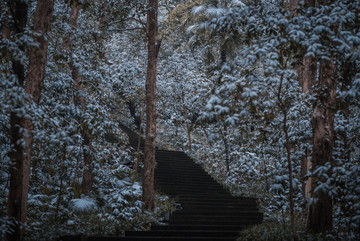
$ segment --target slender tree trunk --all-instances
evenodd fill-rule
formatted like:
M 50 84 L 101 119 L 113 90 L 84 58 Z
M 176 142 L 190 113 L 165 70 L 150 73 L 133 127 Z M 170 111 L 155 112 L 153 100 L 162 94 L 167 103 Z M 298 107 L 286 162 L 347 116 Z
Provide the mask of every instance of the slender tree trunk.
M 311 121 L 313 129 L 313 142 L 312 167 L 312 171 L 315 171 L 319 166 L 323 166 L 332 162 L 333 141 L 334 137 L 333 135 L 334 129 L 334 119 L 336 107 L 336 88 L 337 82 L 335 78 L 335 69 L 336 67 L 332 60 L 328 63 L 322 63 L 320 67 L 320 73 L 319 82 L 317 88 L 318 98 Z M 307 229 L 314 233 L 318 233 L 328 231 L 332 229 L 332 198 L 326 193 L 320 191 L 316 193 L 313 193 L 313 197 L 317 200 L 314 204 L 310 205 L 307 223 Z M 316 182 L 317 178 L 314 178 L 314 182 L 312 186 L 313 191 L 316 187 Z
M 295 220 L 294 199 L 293 177 L 292 167 L 291 156 L 290 142 L 288 132 L 287 117 L 287 113 L 288 109 L 281 97 L 283 81 L 283 76 L 281 76 L 280 83 L 278 91 L 277 96 L 279 103 L 279 105 L 283 114 L 283 129 L 285 136 L 285 144 L 287 156 L 288 169 L 289 179 L 289 202 L 290 206 L 291 224 L 293 236 L 293 240 L 296 241 L 297 239 L 296 229 L 295 224 Z
M 148 3 L 147 27 L 148 43 L 148 60 L 146 80 L 146 133 L 144 153 L 145 156 L 144 161 L 144 169 L 143 192 L 143 200 L 145 204 L 145 209 L 150 210 L 154 210 L 154 179 L 155 157 L 156 123 L 157 112 L 156 111 L 156 90 L 157 68 L 157 58 L 161 43 L 158 39 L 158 24 L 157 20 L 158 2 L 157 0 L 149 0 Z
M 81 130 L 82 143 L 84 162 L 84 168 L 81 186 L 81 193 L 87 194 L 91 191 L 93 183 L 93 171 L 92 164 L 93 160 L 92 155 L 93 148 L 92 143 L 92 139 L 88 128 L 81 117 L 79 117 L 80 126 Z M 86 110 L 86 106 L 85 99 L 83 95 L 83 89 L 81 83 L 81 77 L 79 73 L 79 69 L 74 63 L 72 56 L 72 52 L 71 33 L 65 37 L 64 47 L 68 50 L 70 55 L 71 55 L 69 65 L 74 83 L 74 87 L 76 91 L 74 99 L 75 105 L 79 107 L 84 111 Z M 76 29 L 79 15 L 81 7 L 77 1 L 74 1 L 71 6 L 71 10 L 69 20 L 69 24 L 73 29 Z
M 33 128 L 32 120 L 17 116 L 15 113 L 11 113 L 10 121 L 11 127 L 11 142 L 15 150 L 10 153 L 10 157 L 15 166 L 10 169 L 10 185 L 7 212 L 9 217 L 16 221 L 15 226 L 11 228 L 15 231 L 6 235 L 5 240 L 22 240 L 23 234 L 20 225 L 26 221 L 27 204 L 30 174 L 31 154 L 32 152 Z M 51 21 L 54 2 L 50 0 L 38 0 L 34 18 L 34 26 L 33 30 L 42 34 L 41 36 L 35 38 L 39 46 L 30 48 L 30 54 L 27 77 L 25 83 L 25 92 L 31 96 L 37 105 L 39 102 L 43 83 L 48 45 L 48 42 L 44 36 L 51 28 Z M 27 20 L 27 4 L 22 1 L 9 1 L 12 6 L 14 23 L 16 33 L 23 33 Z M 19 86 L 23 87 L 25 78 L 24 73 L 24 67 L 21 63 L 16 61 L 13 65 L 13 72 L 17 75 Z M 22 135 L 20 131 L 20 127 L 24 128 L 26 132 Z M 22 138 L 25 143 L 25 149 L 22 145 Z
M 228 176 L 230 172 L 229 159 L 230 159 L 229 156 L 229 151 L 228 142 L 226 138 L 227 134 L 227 127 L 225 123 L 223 123 L 224 127 L 223 125 L 223 130 L 221 130 L 222 139 L 224 144 L 225 158 L 226 171 L 227 173 L 226 175 Z
M 138 132 L 138 137 L 137 150 L 136 161 L 134 165 L 134 177 L 133 182 L 135 182 L 137 180 L 139 169 L 140 156 L 141 140 L 143 131 L 142 128 L 142 124 L 144 113 L 144 104 L 142 107 L 140 121 Z
M 291 158 L 290 142 L 289 139 L 287 121 L 287 112 L 285 109 L 283 112 L 283 127 L 285 135 L 286 142 L 285 144 L 287 152 L 288 171 L 289 173 L 289 192 L 290 210 L 291 220 L 291 224 L 293 235 L 293 240 L 297 240 L 296 230 L 295 223 L 295 219 L 294 200 L 293 181 L 293 176 Z
M 190 126 L 188 122 L 188 114 L 187 109 L 185 105 L 185 94 L 182 90 L 181 97 L 181 99 L 183 107 L 185 121 L 185 125 L 187 130 L 188 139 L 189 143 L 188 148 L 189 146 L 189 150 L 191 153 L 192 147 L 191 130 Z

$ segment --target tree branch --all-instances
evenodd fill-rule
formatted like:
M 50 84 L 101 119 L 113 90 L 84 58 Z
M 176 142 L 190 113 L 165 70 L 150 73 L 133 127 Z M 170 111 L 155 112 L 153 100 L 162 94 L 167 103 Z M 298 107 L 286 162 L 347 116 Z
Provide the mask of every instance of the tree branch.
M 146 30 L 142 27 L 137 27 L 133 28 L 119 29 L 108 29 L 105 31 L 112 31 L 117 32 L 115 31 L 121 32 L 126 31 L 141 30 Z

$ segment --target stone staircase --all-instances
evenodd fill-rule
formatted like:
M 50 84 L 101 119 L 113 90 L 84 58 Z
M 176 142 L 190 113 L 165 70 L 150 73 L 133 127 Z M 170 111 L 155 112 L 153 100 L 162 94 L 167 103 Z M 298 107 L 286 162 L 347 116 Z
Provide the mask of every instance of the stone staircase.
M 156 156 L 157 165 L 155 171 L 155 182 L 157 189 L 175 199 L 181 205 L 181 209 L 171 214 L 168 225 L 152 226 L 150 231 L 129 231 L 125 232 L 125 237 L 85 237 L 86 241 L 121 241 L 119 240 L 146 241 L 164 240 L 173 241 L 189 241 L 193 240 L 212 241 L 220 240 L 225 241 L 234 241 L 243 227 L 261 222 L 264 216 L 259 211 L 255 199 L 242 197 L 234 197 L 203 170 L 201 166 L 193 162 L 185 153 L 177 151 L 161 150 L 156 149 Z M 125 126 L 120 127 L 129 135 L 130 145 L 136 149 L 138 141 L 138 136 Z M 63 239 L 64 241 L 77 240 L 84 240 L 73 237 L 75 239 Z M 141 149 L 144 145 L 144 140 L 141 138 Z
M 201 166 L 193 162 L 185 153 L 177 151 L 160 150 L 156 149 L 156 156 L 157 165 L 155 171 L 155 178 L 156 186 L 161 192 L 174 198 L 181 205 L 181 209 L 171 214 L 168 225 L 158 226 L 152 226 L 150 231 L 126 231 L 125 237 L 115 240 L 144 240 L 148 241 L 157 240 L 188 240 L 214 240 L 232 241 L 237 239 L 238 233 L 243 227 L 261 222 L 263 217 L 262 213 L 259 212 L 255 199 L 251 198 L 238 197 L 234 197 L 203 170 Z M 124 130 L 129 136 L 131 145 L 136 149 L 138 141 L 138 136 L 124 126 Z M 141 140 L 141 147 L 144 147 L 144 140 Z

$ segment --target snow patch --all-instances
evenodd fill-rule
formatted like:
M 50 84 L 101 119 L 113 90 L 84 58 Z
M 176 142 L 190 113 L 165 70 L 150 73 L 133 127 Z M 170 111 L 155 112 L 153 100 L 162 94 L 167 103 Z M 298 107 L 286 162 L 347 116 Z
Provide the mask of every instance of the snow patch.
M 84 197 L 79 199 L 74 199 L 70 200 L 71 206 L 72 204 L 72 209 L 75 211 L 83 212 L 87 212 L 96 210 L 98 207 L 96 200 L 92 199 L 88 197 Z

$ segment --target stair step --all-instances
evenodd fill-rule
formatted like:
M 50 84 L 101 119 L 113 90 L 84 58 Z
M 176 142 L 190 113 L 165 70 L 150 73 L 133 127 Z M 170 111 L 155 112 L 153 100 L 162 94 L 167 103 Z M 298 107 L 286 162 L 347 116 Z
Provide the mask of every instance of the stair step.
M 183 173 L 168 171 L 170 172 L 162 172 L 164 173 L 158 172 L 155 168 L 155 178 L 165 180 L 183 180 L 194 181 L 194 182 L 203 180 L 204 181 L 214 181 L 214 179 L 210 176 L 206 174 L 202 174 L 200 173 L 196 175 L 195 175 L 188 173 Z
M 201 225 L 199 224 L 208 225 L 247 225 L 259 223 L 262 220 L 247 220 L 241 219 L 239 220 L 171 220 L 169 221 L 169 225 Z
M 237 205 L 252 206 L 256 207 L 258 205 L 254 202 L 243 200 L 230 200 L 232 199 L 226 200 L 211 200 L 213 199 L 205 200 L 202 199 L 198 200 L 182 200 L 176 201 L 183 204 L 195 204 L 197 203 L 203 205 L 201 204 L 214 205 L 220 205 L 220 208 L 222 204 L 225 205 Z
M 261 220 L 262 216 L 246 215 L 241 215 L 233 216 L 235 215 L 229 216 L 209 216 L 199 215 L 189 216 L 183 215 L 181 216 L 170 216 L 170 223 L 175 222 L 182 222 L 180 221 L 187 222 L 194 222 L 192 221 L 201 222 L 213 221 L 230 222 L 245 222 L 245 223 L 251 220 L 252 221 L 257 221 Z
M 175 218 L 185 216 L 236 216 L 240 215 L 261 217 L 264 215 L 263 214 L 254 209 L 255 210 L 248 210 L 226 209 L 228 210 L 220 209 L 221 210 L 217 209 L 218 210 L 206 211 L 193 211 L 181 210 L 174 212 L 171 216 L 171 218 Z
M 186 201 L 187 200 L 217 200 L 221 201 L 232 200 L 243 201 L 247 201 L 251 202 L 256 203 L 256 199 L 252 198 L 235 197 L 230 195 L 227 191 L 225 194 L 218 194 L 214 193 L 213 195 L 209 196 L 204 196 L 201 194 L 180 194 L 176 196 L 176 200 L 182 201 L 182 200 Z
M 133 231 L 125 232 L 125 237 L 132 236 L 148 236 L 167 237 L 229 237 L 236 238 L 236 237 L 238 233 L 233 231 L 219 231 L 199 230 L 152 230 L 148 231 Z
M 155 169 L 155 173 L 162 174 L 166 174 L 170 173 L 175 174 L 185 174 L 189 176 L 189 175 L 199 175 L 208 176 L 210 177 L 204 170 L 200 169 L 197 170 L 193 168 L 187 168 L 189 169 L 183 168 L 164 168 L 157 166 Z M 198 176 L 194 176 L 196 177 Z
M 183 210 L 188 211 L 193 211 L 197 210 L 201 211 L 214 210 L 218 209 L 226 211 L 233 209 L 233 210 L 246 211 L 244 210 L 258 211 L 257 207 L 254 205 L 247 205 L 249 206 L 243 205 L 226 205 L 218 206 L 220 205 L 202 204 L 188 204 L 180 203 L 181 206 Z
M 169 184 L 173 185 L 177 184 L 186 185 L 195 185 L 193 184 L 200 185 L 212 185 L 222 187 L 222 186 L 213 180 L 210 179 L 206 180 L 207 179 L 200 180 L 202 179 L 194 181 L 194 179 L 185 179 L 185 178 L 174 180 L 176 179 L 169 179 L 171 178 L 166 179 L 164 178 L 156 177 L 158 183 L 164 184 Z
M 182 190 L 160 189 L 162 191 L 166 191 L 166 195 L 167 194 L 171 196 L 176 196 L 178 194 L 200 194 L 198 193 L 205 195 L 210 195 L 214 194 L 214 192 L 210 190 L 211 191 L 203 190 Z M 224 191 L 220 192 L 219 190 L 218 194 L 225 193 Z
M 203 231 L 207 230 L 214 231 L 232 231 L 239 232 L 245 227 L 247 226 L 243 225 L 160 225 L 158 226 L 153 226 L 152 225 L 151 230 L 192 230 Z
M 204 190 L 220 190 L 225 191 L 220 185 L 216 185 L 215 183 L 212 184 L 208 183 L 208 185 L 202 185 L 195 182 L 191 184 L 184 183 L 186 184 L 180 183 L 169 183 L 165 184 L 164 182 L 159 186 L 166 188 L 170 188 L 183 189 L 181 188 L 190 189 L 194 189 L 199 190 L 197 189 Z
M 223 237 L 155 237 L 137 236 L 139 237 L 133 236 L 129 236 L 131 237 L 127 237 L 119 238 L 115 240 L 101 240 L 103 239 L 95 240 L 92 241 L 121 241 L 125 240 L 134 241 L 162 241 L 160 240 L 169 241 L 234 241 L 237 239 L 230 237 L 229 238 Z
M 254 200 L 249 199 L 245 199 L 230 197 L 220 197 L 220 198 L 217 196 L 211 196 L 209 197 L 191 197 L 187 198 L 181 197 L 177 197 L 176 201 L 177 200 L 180 202 L 220 202 L 230 202 L 247 203 L 251 203 L 256 204 L 256 201 Z

